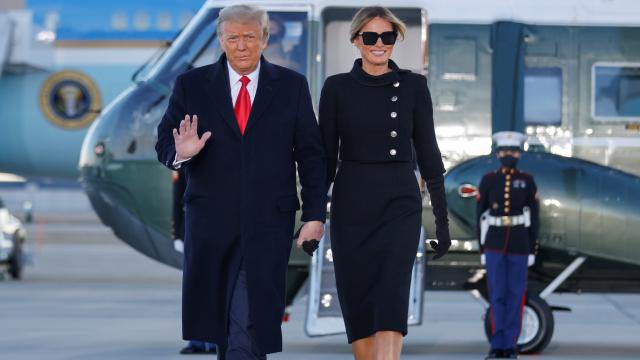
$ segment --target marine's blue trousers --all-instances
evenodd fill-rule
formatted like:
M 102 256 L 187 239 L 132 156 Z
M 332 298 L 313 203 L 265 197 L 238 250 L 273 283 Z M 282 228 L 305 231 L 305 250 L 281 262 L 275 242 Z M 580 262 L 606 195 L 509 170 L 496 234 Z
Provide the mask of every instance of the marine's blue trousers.
M 501 252 L 485 250 L 486 261 L 488 293 L 491 306 L 490 314 L 492 327 L 491 349 L 511 349 L 517 347 L 517 340 L 520 334 L 522 322 L 522 314 L 526 296 L 527 279 L 528 275 L 527 255 L 521 255 L 505 254 Z

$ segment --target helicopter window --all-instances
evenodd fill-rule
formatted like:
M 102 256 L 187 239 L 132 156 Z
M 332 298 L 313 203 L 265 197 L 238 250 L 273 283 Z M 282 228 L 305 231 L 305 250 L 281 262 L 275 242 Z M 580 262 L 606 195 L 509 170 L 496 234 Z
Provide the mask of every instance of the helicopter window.
M 172 85 L 178 75 L 188 69 L 204 48 L 210 44 L 215 37 L 216 19 L 220 9 L 213 8 L 206 12 L 198 14 L 193 23 L 189 24 L 173 42 L 171 46 L 162 56 L 148 73 L 147 79 L 166 85 Z
M 205 48 L 201 51 L 189 67 L 194 68 L 203 66 L 208 65 L 216 61 L 219 56 L 221 55 L 222 51 L 220 47 L 219 42 L 217 38 L 212 38 Z
M 555 67 L 529 67 L 525 69 L 524 86 L 524 119 L 526 124 L 531 125 L 560 125 L 562 120 L 562 96 L 563 82 L 562 69 Z
M 614 121 L 627 120 L 633 118 L 635 121 L 640 115 L 640 64 L 596 64 L 593 68 L 592 73 L 593 99 L 592 114 L 595 119 L 603 121 Z
M 278 65 L 286 67 L 306 75 L 307 71 L 308 47 L 307 12 L 269 12 L 269 28 L 270 34 L 268 44 L 263 53 L 267 60 Z
M 454 80 L 475 81 L 477 74 L 477 46 L 476 39 L 462 38 L 444 38 L 444 48 L 442 53 L 443 59 L 444 70 L 443 78 L 446 80 Z

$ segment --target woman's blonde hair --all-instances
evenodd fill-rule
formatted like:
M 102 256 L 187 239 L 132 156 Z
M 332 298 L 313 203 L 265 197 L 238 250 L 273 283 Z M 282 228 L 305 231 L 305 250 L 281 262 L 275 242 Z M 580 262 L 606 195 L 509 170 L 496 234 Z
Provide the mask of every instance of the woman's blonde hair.
M 387 8 L 380 6 L 369 6 L 361 9 L 355 14 L 352 20 L 350 28 L 350 41 L 353 42 L 357 37 L 362 29 L 368 22 L 374 18 L 379 17 L 391 23 L 393 30 L 397 32 L 401 37 L 404 40 L 406 25 Z

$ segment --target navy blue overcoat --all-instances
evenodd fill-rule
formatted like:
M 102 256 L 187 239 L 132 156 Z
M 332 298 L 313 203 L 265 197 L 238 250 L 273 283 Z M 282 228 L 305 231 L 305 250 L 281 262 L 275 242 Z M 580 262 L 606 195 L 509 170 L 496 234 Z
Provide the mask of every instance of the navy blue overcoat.
M 324 152 L 306 78 L 296 72 L 270 63 L 262 57 L 258 86 L 245 133 L 241 135 L 233 110 L 226 58 L 224 54 L 216 63 L 187 71 L 177 78 L 166 112 L 158 128 L 157 156 L 160 162 L 171 169 L 175 156 L 175 146 L 172 131 L 187 114 L 199 116 L 198 132 L 200 136 L 208 130 L 213 134 L 201 152 L 183 166 L 187 182 L 185 194 L 185 239 L 183 278 L 183 335 L 185 339 L 207 341 L 226 346 L 228 307 L 231 289 L 240 265 L 244 260 L 247 276 L 250 313 L 258 346 L 263 353 L 282 351 L 281 324 L 284 312 L 286 271 L 291 248 L 295 214 L 300 207 L 296 184 L 296 168 L 302 185 L 302 221 L 326 220 L 326 169 Z

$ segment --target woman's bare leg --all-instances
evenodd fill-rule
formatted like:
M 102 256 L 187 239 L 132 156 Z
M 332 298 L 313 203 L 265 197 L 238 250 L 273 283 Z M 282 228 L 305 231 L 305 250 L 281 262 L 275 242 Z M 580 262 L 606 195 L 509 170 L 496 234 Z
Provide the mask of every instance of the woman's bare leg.
M 402 334 L 400 332 L 392 331 L 380 331 L 375 333 L 374 338 L 374 356 L 371 360 L 399 360 L 402 348 L 403 338 Z
M 375 342 L 374 335 L 366 338 L 360 339 L 352 342 L 352 349 L 354 356 L 355 360 L 374 360 L 374 345 L 375 347 L 374 340 Z

